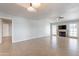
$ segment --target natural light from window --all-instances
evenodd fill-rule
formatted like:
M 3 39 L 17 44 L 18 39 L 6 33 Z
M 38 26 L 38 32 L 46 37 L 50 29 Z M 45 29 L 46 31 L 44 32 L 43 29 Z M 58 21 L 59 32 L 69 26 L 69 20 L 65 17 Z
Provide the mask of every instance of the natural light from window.
M 75 23 L 71 24 L 69 24 L 69 36 L 72 37 L 77 37 L 77 24 Z

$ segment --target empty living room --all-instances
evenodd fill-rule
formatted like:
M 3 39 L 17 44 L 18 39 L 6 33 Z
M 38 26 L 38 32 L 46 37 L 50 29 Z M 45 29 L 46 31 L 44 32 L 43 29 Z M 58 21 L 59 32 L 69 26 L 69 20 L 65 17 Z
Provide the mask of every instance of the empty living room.
M 78 27 L 79 23 L 79 3 L 34 3 L 30 2 L 28 3 L 0 3 L 0 56 L 79 56 L 79 25 Z

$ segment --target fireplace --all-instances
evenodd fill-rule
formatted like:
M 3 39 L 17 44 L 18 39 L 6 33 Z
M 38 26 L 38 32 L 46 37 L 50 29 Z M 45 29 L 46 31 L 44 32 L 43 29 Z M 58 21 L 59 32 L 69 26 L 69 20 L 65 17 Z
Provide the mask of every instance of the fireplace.
M 59 31 L 59 36 L 64 37 L 66 37 L 66 32 L 64 31 Z

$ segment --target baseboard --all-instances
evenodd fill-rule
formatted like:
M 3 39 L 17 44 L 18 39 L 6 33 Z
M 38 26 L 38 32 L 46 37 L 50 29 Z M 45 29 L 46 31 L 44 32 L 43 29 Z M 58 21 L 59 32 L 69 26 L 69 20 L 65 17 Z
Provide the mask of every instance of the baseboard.
M 10 37 L 11 38 L 13 36 L 4 36 L 1 38 L 9 38 Z
M 13 43 L 24 42 L 22 41 L 30 40 L 42 38 L 49 37 L 49 34 L 48 36 L 44 36 L 32 37 L 27 39 L 15 41 L 11 42 Z

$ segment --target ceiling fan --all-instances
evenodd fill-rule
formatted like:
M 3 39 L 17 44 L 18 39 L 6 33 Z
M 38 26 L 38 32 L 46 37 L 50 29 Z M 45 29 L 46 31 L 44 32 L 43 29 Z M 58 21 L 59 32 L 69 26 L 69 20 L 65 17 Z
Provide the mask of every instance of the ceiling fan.
M 60 20 L 65 18 L 62 16 L 55 16 L 57 17 L 54 16 L 49 18 L 52 19 L 59 21 Z

